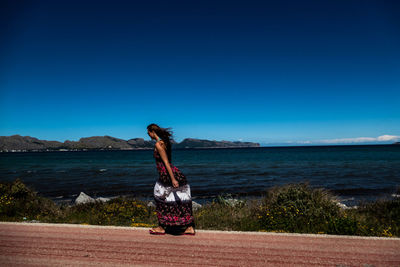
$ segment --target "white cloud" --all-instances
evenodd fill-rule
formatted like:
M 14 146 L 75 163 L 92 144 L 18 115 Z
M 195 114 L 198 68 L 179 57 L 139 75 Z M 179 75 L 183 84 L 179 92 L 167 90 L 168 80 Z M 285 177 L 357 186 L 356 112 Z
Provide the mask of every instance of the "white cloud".
M 316 144 L 320 143 L 327 144 L 348 143 L 358 143 L 379 142 L 395 142 L 400 140 L 400 136 L 390 135 L 380 135 L 382 136 L 374 137 L 362 137 L 348 138 L 328 139 L 319 140 L 311 141 L 289 141 L 290 143 L 307 144 Z
M 328 139 L 316 141 L 316 142 L 325 143 L 353 143 L 368 142 L 372 142 L 377 141 L 377 138 L 367 137 L 357 137 L 355 138 L 348 138 L 332 139 Z
M 313 142 L 311 141 L 286 141 L 283 143 L 288 143 L 293 144 L 291 143 L 300 144 L 310 144 Z
M 380 136 L 377 138 L 379 142 L 380 141 L 396 141 L 400 139 L 400 136 L 387 135 L 383 135 L 381 136 Z

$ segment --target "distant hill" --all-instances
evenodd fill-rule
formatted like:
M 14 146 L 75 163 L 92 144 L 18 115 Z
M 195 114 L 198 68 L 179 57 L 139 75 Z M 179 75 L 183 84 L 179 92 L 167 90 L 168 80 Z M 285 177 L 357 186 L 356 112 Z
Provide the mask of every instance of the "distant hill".
M 63 148 L 63 143 L 56 141 L 52 141 L 40 140 L 36 138 L 28 136 L 13 135 L 11 136 L 0 136 L 0 149 L 1 151 L 8 150 L 35 150 L 54 149 Z
M 394 145 L 400 145 L 400 142 L 396 142 L 394 143 L 392 144 Z
M 226 147 L 224 148 L 233 147 L 259 147 L 260 145 L 259 143 L 243 142 L 235 141 L 237 142 L 225 141 L 214 141 L 199 139 L 187 138 L 182 141 L 182 142 L 178 143 L 173 147 L 178 148 L 219 148 Z
M 79 141 L 73 141 L 67 140 L 64 142 L 41 140 L 28 136 L 13 135 L 11 136 L 0 136 L 0 152 L 40 151 L 67 151 L 102 150 L 125 150 L 148 149 L 154 148 L 154 140 L 147 141 L 142 138 L 136 138 L 125 140 L 109 136 L 97 136 L 81 138 Z M 216 141 L 188 138 L 179 143 L 172 141 L 172 149 L 201 148 L 218 148 L 241 147 L 259 147 L 260 143 L 221 141 Z

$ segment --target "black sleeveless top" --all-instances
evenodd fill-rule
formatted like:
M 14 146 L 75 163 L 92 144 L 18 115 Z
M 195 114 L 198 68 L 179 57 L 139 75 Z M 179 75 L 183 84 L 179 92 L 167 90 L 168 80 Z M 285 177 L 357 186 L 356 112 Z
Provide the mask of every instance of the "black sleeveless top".
M 156 148 L 155 148 L 153 153 L 153 157 L 155 158 L 157 170 L 159 174 L 159 180 L 162 184 L 170 186 L 172 186 L 172 184 L 170 176 L 164 162 L 161 157 Z M 169 163 L 175 178 L 179 183 L 179 187 L 180 186 L 187 184 L 187 180 L 184 174 L 175 166 L 170 162 Z

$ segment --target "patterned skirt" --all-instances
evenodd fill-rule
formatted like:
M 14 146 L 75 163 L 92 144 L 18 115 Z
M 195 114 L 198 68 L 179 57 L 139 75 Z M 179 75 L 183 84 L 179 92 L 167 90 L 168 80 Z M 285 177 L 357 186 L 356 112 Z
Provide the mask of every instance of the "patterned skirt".
M 176 188 L 165 184 L 162 181 L 158 180 L 154 187 L 154 198 L 156 205 L 156 211 L 158 219 L 159 225 L 163 227 L 172 226 L 194 226 L 194 219 L 192 211 L 192 207 L 191 192 L 189 184 L 187 183 Z

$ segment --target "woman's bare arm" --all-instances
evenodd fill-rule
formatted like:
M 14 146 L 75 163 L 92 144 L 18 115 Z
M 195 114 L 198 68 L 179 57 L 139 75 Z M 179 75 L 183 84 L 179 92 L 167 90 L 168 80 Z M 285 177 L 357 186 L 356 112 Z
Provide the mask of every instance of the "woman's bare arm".
M 161 157 L 171 178 L 172 183 L 173 185 L 177 183 L 178 183 L 174 176 L 174 175 L 168 160 L 168 157 L 164 148 L 158 141 L 155 145 L 155 146 L 159 153 Z

